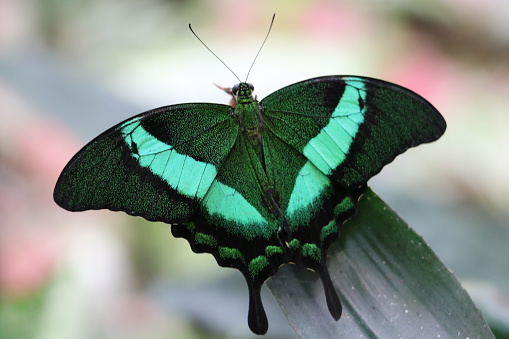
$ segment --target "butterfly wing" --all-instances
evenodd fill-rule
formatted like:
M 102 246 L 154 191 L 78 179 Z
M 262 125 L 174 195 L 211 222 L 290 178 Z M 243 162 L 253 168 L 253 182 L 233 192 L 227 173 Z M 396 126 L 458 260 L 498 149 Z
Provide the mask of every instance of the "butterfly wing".
M 81 211 L 91 209 L 108 209 L 116 211 L 124 211 L 132 215 L 141 216 L 149 220 L 170 223 L 186 222 L 197 209 L 200 201 L 205 195 L 217 175 L 218 169 L 235 142 L 238 132 L 238 125 L 231 116 L 232 108 L 225 105 L 207 104 L 186 104 L 163 107 L 146 112 L 125 121 L 111 128 L 93 140 L 74 156 L 64 169 L 55 187 L 54 200 L 62 207 L 71 211 Z
M 444 133 L 446 126 L 445 120 L 435 108 L 423 98 L 410 90 L 394 84 L 380 80 L 362 77 L 348 76 L 331 76 L 311 79 L 288 86 L 273 93 L 261 101 L 265 116 L 265 126 L 280 138 L 306 156 L 318 169 L 347 190 L 363 184 L 397 156 L 411 147 L 436 140 Z
M 355 214 L 356 203 L 366 186 L 367 181 L 398 155 L 411 147 L 438 139 L 445 131 L 446 123 L 438 111 L 423 98 L 405 88 L 376 79 L 348 76 L 331 76 L 311 79 L 288 86 L 271 94 L 260 102 L 264 124 L 264 145 L 271 145 L 263 151 L 272 173 L 268 173 L 291 230 L 293 239 L 289 244 L 294 251 L 294 261 L 300 266 L 314 269 L 322 279 L 330 312 L 336 320 L 341 314 L 341 305 L 333 288 L 326 268 L 326 250 L 337 238 L 340 224 Z

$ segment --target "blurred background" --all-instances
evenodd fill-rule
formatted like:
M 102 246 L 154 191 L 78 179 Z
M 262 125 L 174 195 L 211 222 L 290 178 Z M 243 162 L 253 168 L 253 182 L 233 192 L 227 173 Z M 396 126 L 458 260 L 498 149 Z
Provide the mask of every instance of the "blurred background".
M 155 107 L 186 102 L 228 102 L 230 98 L 213 84 L 230 87 L 238 80 L 196 40 L 187 27 L 190 22 L 199 36 L 243 80 L 266 33 L 273 13 L 277 14 L 271 34 L 250 75 L 259 99 L 288 84 L 321 75 L 352 74 L 380 78 L 411 88 L 434 104 L 448 122 L 448 131 L 438 142 L 414 149 L 398 159 L 370 182 L 373 189 L 429 243 L 443 262 L 455 273 L 496 331 L 509 334 L 509 211 L 507 207 L 509 162 L 508 110 L 509 84 L 509 3 L 505 0 L 418 0 L 292 1 L 290 6 L 282 0 L 245 1 L 111 0 L 0 0 L 0 339 L 88 339 L 253 337 L 247 326 L 247 290 L 240 272 L 218 267 L 211 254 L 194 255 L 185 240 L 173 238 L 167 225 L 108 211 L 70 213 L 58 208 L 51 198 L 54 185 L 66 162 L 88 141 L 121 120 Z M 267 338 L 296 337 L 267 289 L 264 299 L 271 322 Z

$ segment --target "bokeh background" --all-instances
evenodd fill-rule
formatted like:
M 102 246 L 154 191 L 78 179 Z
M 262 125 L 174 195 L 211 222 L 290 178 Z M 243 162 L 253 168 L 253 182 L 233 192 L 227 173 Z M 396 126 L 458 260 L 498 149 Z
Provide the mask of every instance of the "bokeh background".
M 199 43 L 188 29 L 189 22 L 205 42 L 243 80 L 266 33 L 272 14 L 276 13 L 275 25 L 250 75 L 259 99 L 288 84 L 316 76 L 338 74 L 353 74 L 381 78 L 408 87 L 428 99 L 441 111 L 448 123 L 448 131 L 438 142 L 415 149 L 400 157 L 371 182 L 372 188 L 418 231 L 465 286 L 500 338 L 509 331 L 509 211 L 507 207 L 509 162 L 509 3 L 505 0 L 418 0 L 284 1 L 192 0 L 0 0 L 0 339 L 37 338 L 89 339 L 252 337 L 247 325 L 247 289 L 240 273 L 218 267 L 210 254 L 194 255 L 184 239 L 174 239 L 166 225 L 107 211 L 69 213 L 57 207 L 52 199 L 52 191 L 58 175 L 71 156 L 96 135 L 124 119 L 154 107 L 186 102 L 228 102 L 229 98 L 213 84 L 229 87 L 237 82 L 234 76 Z M 268 290 L 264 290 L 270 323 L 268 338 L 295 338 Z

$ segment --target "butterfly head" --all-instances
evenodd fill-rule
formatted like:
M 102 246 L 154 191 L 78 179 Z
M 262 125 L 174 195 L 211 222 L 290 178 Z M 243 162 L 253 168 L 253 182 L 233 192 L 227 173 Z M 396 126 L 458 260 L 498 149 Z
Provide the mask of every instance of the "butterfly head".
M 244 104 L 252 101 L 253 97 L 252 93 L 254 89 L 254 87 L 251 83 L 242 82 L 232 87 L 231 91 L 231 95 L 233 96 L 237 104 L 239 103 Z
M 253 91 L 254 91 L 254 87 L 251 83 L 247 83 L 243 82 L 243 83 L 236 84 L 236 85 L 232 87 L 231 91 L 233 96 L 237 97 L 247 96 L 251 96 Z

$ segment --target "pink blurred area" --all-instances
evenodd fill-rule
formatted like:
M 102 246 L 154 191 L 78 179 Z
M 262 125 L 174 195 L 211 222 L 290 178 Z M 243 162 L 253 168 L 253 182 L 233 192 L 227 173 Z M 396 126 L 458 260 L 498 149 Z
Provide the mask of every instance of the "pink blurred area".
M 104 332 L 128 330 L 126 326 L 120 326 L 134 311 L 140 316 L 154 311 L 148 300 L 135 294 L 129 294 L 131 280 L 126 248 L 111 228 L 118 223 L 118 216 L 105 213 L 87 213 L 78 218 L 58 207 L 52 199 L 54 186 L 65 165 L 83 144 L 68 128 L 48 114 L 33 107 L 14 89 L 0 80 L 0 121 L 0 231 L 0 318 L 13 313 L 32 324 L 26 327 L 34 332 L 53 333 L 51 317 L 63 317 L 69 308 L 77 307 L 71 314 L 83 314 L 88 318 L 92 315 L 96 318 L 92 324 L 87 321 L 75 325 L 73 332 L 84 326 L 100 327 Z M 27 313 L 20 313 L 17 305 L 30 304 L 37 300 L 43 301 L 31 307 Z M 143 316 L 130 324 L 143 323 Z M 14 332 L 23 330 L 13 323 Z
M 343 39 L 352 41 L 365 38 L 365 36 L 372 28 L 371 23 L 374 19 L 370 13 L 360 6 L 354 6 L 346 2 L 322 1 L 321 2 L 309 3 L 305 11 L 302 12 L 299 19 L 300 23 L 300 29 L 302 33 L 311 37 L 322 39 L 328 41 L 339 39 Z
M 37 233 L 32 231 L 28 232 L 10 232 L 2 231 L 0 245 L 0 291 L 3 298 L 24 298 L 37 291 L 48 282 L 53 273 L 58 256 L 58 245 L 55 240 L 53 235 L 46 232 Z
M 4 83 L 0 83 L 0 101 L 3 107 L 0 112 L 2 141 L 0 145 L 0 168 L 2 175 L 0 195 L 0 215 L 2 220 L 0 230 L 0 292 L 3 297 L 24 297 L 43 287 L 52 276 L 60 253 L 60 231 L 56 222 L 59 213 L 51 199 L 53 186 L 60 172 L 68 159 L 77 148 L 78 143 L 65 128 L 55 121 L 40 118 L 41 114 L 23 103 L 22 99 Z

